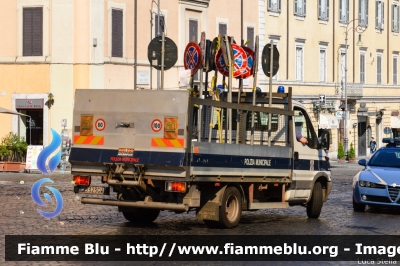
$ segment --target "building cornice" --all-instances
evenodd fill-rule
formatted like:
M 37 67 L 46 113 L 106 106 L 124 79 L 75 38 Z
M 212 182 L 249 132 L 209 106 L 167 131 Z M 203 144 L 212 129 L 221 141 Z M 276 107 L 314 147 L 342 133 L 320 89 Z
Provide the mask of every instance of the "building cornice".
M 179 3 L 182 4 L 192 5 L 199 6 L 206 8 L 210 5 L 209 4 L 210 0 L 179 0 Z

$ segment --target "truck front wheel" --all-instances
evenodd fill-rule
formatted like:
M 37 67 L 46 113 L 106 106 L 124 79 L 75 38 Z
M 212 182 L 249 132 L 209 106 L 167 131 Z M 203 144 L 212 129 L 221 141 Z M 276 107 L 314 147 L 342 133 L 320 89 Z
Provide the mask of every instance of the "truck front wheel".
M 307 203 L 307 214 L 309 218 L 318 218 L 320 215 L 323 203 L 322 194 L 322 185 L 320 182 L 316 182 L 313 189 L 312 194 L 311 200 Z
M 242 198 L 240 193 L 236 187 L 228 187 L 225 191 L 219 211 L 219 226 L 222 228 L 226 228 L 228 229 L 236 227 L 238 225 L 241 218 L 242 206 Z
M 154 209 L 147 209 L 135 208 L 130 212 L 123 212 L 123 217 L 124 215 L 125 219 L 133 223 L 142 224 L 150 223 L 156 220 L 160 212 L 160 210 Z

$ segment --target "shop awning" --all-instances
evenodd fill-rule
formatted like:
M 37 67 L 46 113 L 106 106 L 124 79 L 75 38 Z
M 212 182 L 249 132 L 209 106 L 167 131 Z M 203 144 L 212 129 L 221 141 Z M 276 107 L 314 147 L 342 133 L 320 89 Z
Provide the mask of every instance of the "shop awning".
M 339 122 L 335 115 L 328 114 L 320 114 L 319 123 L 319 128 L 322 129 L 330 129 L 339 128 Z
M 9 114 L 19 115 L 24 116 L 29 116 L 25 114 L 24 114 L 14 111 L 3 108 L 0 107 L 0 113 Z
M 391 128 L 400 128 L 400 116 L 391 116 Z

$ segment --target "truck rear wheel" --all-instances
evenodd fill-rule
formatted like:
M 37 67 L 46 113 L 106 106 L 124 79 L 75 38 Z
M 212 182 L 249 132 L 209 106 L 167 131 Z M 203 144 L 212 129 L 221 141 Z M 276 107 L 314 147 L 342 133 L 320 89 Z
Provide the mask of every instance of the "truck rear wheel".
M 242 199 L 240 193 L 236 187 L 228 187 L 225 191 L 219 211 L 219 226 L 222 228 L 226 228 L 228 229 L 236 227 L 238 225 L 241 218 L 242 206 Z
M 146 209 L 136 208 L 131 212 L 123 212 L 123 217 L 124 215 L 125 219 L 133 223 L 142 224 L 150 223 L 156 220 L 160 212 L 160 210 L 154 209 Z
M 320 215 L 323 203 L 322 194 L 322 185 L 320 182 L 316 182 L 314 185 L 314 186 L 311 199 L 308 203 L 307 206 L 307 214 L 309 218 L 318 218 Z

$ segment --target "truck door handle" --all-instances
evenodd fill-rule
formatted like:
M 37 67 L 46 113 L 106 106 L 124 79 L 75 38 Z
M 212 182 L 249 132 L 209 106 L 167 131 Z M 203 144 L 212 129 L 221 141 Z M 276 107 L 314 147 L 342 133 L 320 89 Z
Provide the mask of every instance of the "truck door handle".
M 124 128 L 129 128 L 130 126 L 130 124 L 128 123 L 119 123 L 121 124 L 116 124 L 116 127 L 115 128 L 123 127 Z

